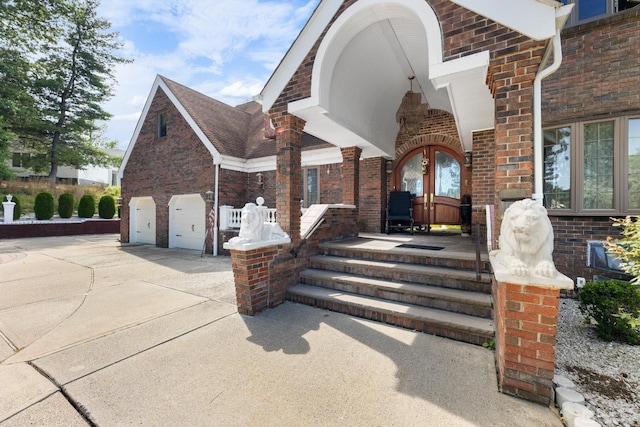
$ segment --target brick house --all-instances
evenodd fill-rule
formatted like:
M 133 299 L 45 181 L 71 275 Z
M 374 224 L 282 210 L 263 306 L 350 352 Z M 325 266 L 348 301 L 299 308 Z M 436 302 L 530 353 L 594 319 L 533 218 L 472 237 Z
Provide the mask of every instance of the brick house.
M 119 171 L 122 180 L 121 241 L 155 244 L 160 247 L 173 247 L 202 249 L 205 241 L 208 214 L 213 206 L 230 206 L 241 207 L 248 201 L 263 197 L 267 206 L 275 206 L 275 140 L 265 135 L 265 116 L 257 102 L 250 102 L 236 107 L 232 107 L 161 76 L 157 75 Z M 333 202 L 340 179 L 340 169 L 334 164 L 327 164 L 331 159 L 342 160 L 338 149 L 309 135 L 304 135 L 304 163 L 308 170 L 310 183 L 329 203 Z M 212 240 L 207 237 L 207 252 L 212 253 Z M 319 181 L 317 176 L 321 162 L 323 175 Z M 219 245 L 227 236 L 222 234 Z M 317 198 L 313 191 L 310 197 Z
M 309 202 L 357 204 L 359 231 L 382 232 L 387 196 L 390 190 L 408 190 L 414 193 L 414 217 L 424 231 L 443 224 L 460 224 L 459 205 L 463 195 L 471 195 L 474 225 L 479 222 L 483 239 L 486 235 L 485 205 L 495 205 L 497 220 L 511 202 L 528 196 L 541 201 L 548 209 L 556 234 L 555 262 L 559 270 L 573 279 L 602 273 L 587 266 L 587 242 L 618 233 L 610 224 L 610 217 L 640 212 L 640 204 L 633 190 L 640 180 L 635 168 L 640 108 L 640 73 L 638 69 L 640 12 L 634 1 L 600 2 L 525 0 L 512 2 L 457 0 L 322 0 L 257 99 L 271 120 L 265 127 L 256 102 L 232 108 L 161 77 L 157 78 L 121 170 L 123 185 L 122 241 L 135 241 L 130 235 L 134 223 L 153 225 L 150 221 L 130 219 L 130 212 L 140 212 L 154 201 L 155 217 L 154 244 L 172 247 L 170 210 L 181 196 L 200 194 L 200 199 L 215 188 L 216 168 L 219 174 L 218 203 L 239 207 L 261 195 L 269 207 L 277 207 L 283 229 L 296 235 L 299 217 L 289 212 Z M 409 125 L 410 113 L 402 115 L 398 108 L 408 92 L 419 94 L 423 107 L 419 122 Z M 612 153 L 597 160 L 586 153 L 587 142 L 608 148 Z M 301 180 L 317 182 L 317 195 L 300 193 Z M 158 120 L 165 114 L 168 135 L 158 139 Z M 587 133 L 608 132 L 609 137 L 586 141 Z M 198 201 L 202 229 L 208 208 Z M 584 165 L 598 163 L 607 168 L 593 172 Z M 249 122 L 252 126 L 248 137 L 242 133 Z M 257 172 L 263 175 L 263 184 L 258 184 Z

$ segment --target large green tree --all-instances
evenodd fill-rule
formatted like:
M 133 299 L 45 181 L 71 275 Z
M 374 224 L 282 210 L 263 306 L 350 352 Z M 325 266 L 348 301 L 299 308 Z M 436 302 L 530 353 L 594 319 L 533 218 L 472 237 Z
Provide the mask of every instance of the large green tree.
M 42 137 L 39 131 L 40 118 L 33 97 L 29 91 L 32 86 L 30 57 L 38 54 L 43 48 L 44 43 L 54 41 L 58 33 L 50 24 L 53 18 L 59 11 L 59 0 L 44 0 L 40 1 L 26 0 L 0 0 L 0 178 L 7 178 L 13 176 L 11 171 L 4 162 L 10 155 L 10 146 L 20 137 L 25 144 Z
M 59 165 L 69 165 L 79 168 L 92 164 L 105 164 L 110 160 L 97 138 L 92 137 L 99 132 L 98 122 L 108 120 L 111 115 L 101 107 L 113 94 L 114 77 L 112 73 L 115 66 L 129 61 L 117 54 L 122 45 L 117 41 L 118 33 L 109 31 L 111 23 L 98 17 L 96 11 L 99 4 L 97 0 L 76 0 L 69 3 L 65 12 L 60 18 L 61 38 L 47 46 L 46 53 L 36 61 L 34 95 L 44 123 L 43 131 L 47 137 L 50 166 L 49 178 L 54 186 Z
M 4 41 L 0 43 L 0 59 L 13 58 L 12 66 L 5 71 L 0 67 L 0 79 L 12 80 L 12 85 L 5 85 L 0 80 L 0 96 L 3 100 L 15 100 L 6 113 L 0 106 L 0 132 L 0 158 L 2 154 L 2 141 L 21 145 L 21 150 L 33 154 L 30 166 L 37 171 L 48 171 L 51 185 L 55 185 L 58 167 L 64 165 L 82 168 L 88 165 L 108 164 L 112 160 L 103 150 L 111 145 L 103 140 L 98 123 L 109 119 L 111 115 L 101 107 L 113 94 L 114 77 L 113 72 L 115 65 L 129 62 L 117 54 L 122 45 L 118 41 L 118 33 L 110 31 L 110 22 L 97 16 L 98 0 L 0 0 L 0 35 Z

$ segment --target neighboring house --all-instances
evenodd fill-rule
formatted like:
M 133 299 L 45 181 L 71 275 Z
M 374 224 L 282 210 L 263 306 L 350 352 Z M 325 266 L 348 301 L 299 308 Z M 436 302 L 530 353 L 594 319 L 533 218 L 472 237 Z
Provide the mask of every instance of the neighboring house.
M 268 121 L 259 104 L 254 102 L 232 107 L 161 76 L 157 75 L 120 169 L 123 201 L 121 231 L 123 241 L 148 243 L 163 247 L 202 249 L 205 239 L 209 212 L 213 206 L 231 206 L 240 208 L 262 196 L 266 206 L 275 207 L 275 179 L 276 159 L 274 131 L 265 132 L 265 125 Z M 340 151 L 334 147 L 309 135 L 304 135 L 303 169 L 307 178 L 306 199 L 301 201 L 301 208 L 317 202 L 336 203 L 340 201 Z M 211 252 L 211 238 L 206 247 Z M 211 198 L 207 206 L 207 191 Z
M 169 247 L 176 246 L 176 205 L 197 205 L 197 236 L 204 235 L 207 191 L 215 191 L 216 173 L 219 177 L 217 206 L 227 204 L 239 207 L 261 195 L 282 215 L 285 232 L 300 226 L 289 220 L 298 209 L 296 199 L 275 188 L 276 175 L 285 182 L 288 176 L 307 181 L 299 197 L 303 203 L 356 203 L 361 231 L 382 232 L 389 190 L 407 190 L 413 192 L 415 222 L 426 231 L 445 225 L 460 225 L 460 199 L 470 194 L 473 206 L 473 224 L 480 223 L 482 238 L 487 234 L 485 206 L 495 207 L 496 224 L 489 224 L 497 237 L 502 213 L 513 201 L 530 196 L 547 206 L 556 234 L 554 259 L 559 270 L 570 277 L 591 277 L 600 271 L 587 266 L 587 241 L 600 241 L 620 231 L 611 226 L 610 217 L 640 213 L 638 157 L 640 153 L 640 10 L 636 1 L 530 0 L 322 0 L 258 97 L 268 124 L 254 102 L 232 108 L 162 77 L 157 78 L 121 168 L 123 202 L 122 241 L 143 241 Z M 275 148 L 279 140 L 303 151 L 300 169 Z M 349 155 L 360 159 L 355 176 L 341 175 Z M 563 56 L 555 50 L 561 43 Z M 414 101 L 419 93 L 423 105 Z
M 86 185 L 101 184 L 113 186 L 119 186 L 118 171 L 118 167 L 108 166 L 88 166 L 83 169 L 78 169 L 68 166 L 61 166 L 58 168 L 57 179 L 60 182 L 66 182 L 74 184 L 82 184 Z M 48 174 L 38 174 L 33 172 L 29 166 L 31 154 L 24 152 L 13 152 L 11 160 L 7 161 L 8 165 L 18 178 L 25 180 L 37 178 L 44 178 Z M 113 149 L 106 150 L 110 156 L 122 158 L 125 154 L 125 150 Z

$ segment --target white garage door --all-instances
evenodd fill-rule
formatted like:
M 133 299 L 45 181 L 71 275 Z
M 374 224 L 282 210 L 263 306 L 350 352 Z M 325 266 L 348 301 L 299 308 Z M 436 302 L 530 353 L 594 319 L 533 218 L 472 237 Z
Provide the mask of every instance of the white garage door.
M 206 234 L 205 202 L 199 194 L 190 194 L 188 195 L 176 195 L 172 197 L 169 203 L 169 248 L 180 248 L 202 250 Z
M 156 244 L 156 208 L 155 203 L 151 197 L 133 197 L 130 202 L 130 242 L 135 243 L 141 243 Z

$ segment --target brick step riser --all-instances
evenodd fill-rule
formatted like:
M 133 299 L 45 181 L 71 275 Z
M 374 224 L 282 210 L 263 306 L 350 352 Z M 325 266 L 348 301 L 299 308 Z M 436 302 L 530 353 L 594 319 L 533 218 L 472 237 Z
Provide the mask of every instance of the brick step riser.
M 431 334 L 473 344 L 480 345 L 494 338 L 492 335 L 486 335 L 455 328 L 455 327 L 442 325 L 423 320 L 413 318 L 396 313 L 391 314 L 375 310 L 370 308 L 352 305 L 338 301 L 319 299 L 312 297 L 298 295 L 289 291 L 288 298 L 291 301 L 359 317 L 377 321 Z
M 356 259 L 360 259 L 374 261 L 381 261 L 420 265 L 427 265 L 450 268 L 468 271 L 476 271 L 476 265 L 475 260 L 470 260 L 450 258 L 443 258 L 406 254 L 399 254 L 362 250 L 356 250 L 343 248 L 323 247 L 319 247 L 319 254 Z M 487 262 L 481 262 L 481 271 L 485 273 L 490 272 L 490 264 Z
M 423 273 L 415 273 L 399 271 L 392 268 L 374 267 L 367 265 L 348 264 L 336 262 L 325 262 L 312 260 L 310 268 L 322 270 L 360 275 L 369 277 L 394 281 L 436 286 L 446 288 L 491 294 L 491 285 L 490 283 L 465 280 L 446 277 L 430 276 Z
M 346 283 L 338 281 L 301 276 L 299 281 L 305 284 L 357 294 L 393 301 L 433 308 L 490 319 L 493 317 L 493 312 L 491 307 L 456 301 L 447 300 L 432 296 L 420 295 L 387 289 L 381 289 L 377 287 L 364 284 Z

